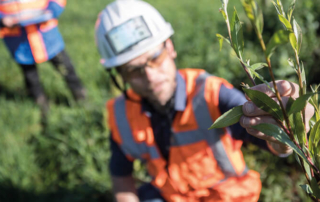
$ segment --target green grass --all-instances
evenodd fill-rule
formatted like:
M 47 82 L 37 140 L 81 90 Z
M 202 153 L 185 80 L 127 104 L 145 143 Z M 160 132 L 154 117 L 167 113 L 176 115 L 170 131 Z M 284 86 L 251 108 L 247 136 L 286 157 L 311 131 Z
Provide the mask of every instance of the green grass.
M 88 99 L 83 103 L 78 104 L 74 102 L 70 93 L 61 76 L 49 63 L 40 64 L 38 69 L 44 89 L 50 100 L 51 109 L 48 118 L 48 126 L 44 129 L 40 123 L 40 111 L 26 95 L 22 74 L 19 68 L 10 57 L 4 45 L 0 43 L 0 166 L 0 201 L 72 201 L 111 201 L 110 191 L 111 187 L 110 177 L 108 171 L 108 160 L 110 156 L 108 140 L 108 131 L 105 124 L 105 103 L 112 95 L 107 74 L 99 63 L 100 58 L 94 42 L 94 25 L 98 14 L 110 0 L 104 1 L 99 0 L 89 1 L 69 0 L 65 11 L 60 18 L 59 27 L 66 43 L 66 49 L 74 64 L 77 72 L 88 92 Z M 237 87 L 241 81 L 245 81 L 245 76 L 232 52 L 225 46 L 223 51 L 219 52 L 219 45 L 214 34 L 219 33 L 226 35 L 226 29 L 219 12 L 220 1 L 207 0 L 197 1 L 188 0 L 182 1 L 154 0 L 150 2 L 164 15 L 165 19 L 171 23 L 175 31 L 174 40 L 175 46 L 178 53 L 177 66 L 181 68 L 203 68 L 214 74 L 225 78 L 231 82 Z M 248 146 L 244 150 L 248 166 L 260 172 L 263 183 L 263 188 L 260 201 L 308 201 L 297 185 L 305 183 L 304 177 L 299 171 L 293 157 L 285 159 L 279 159 L 253 146 Z M 250 40 L 246 45 L 249 50 L 245 54 L 257 62 L 261 58 L 256 54 L 261 52 L 259 47 L 253 45 L 254 40 L 250 31 L 250 25 L 246 27 L 245 36 Z M 293 73 L 289 71 L 278 69 L 277 74 L 285 77 Z M 236 7 L 240 14 L 240 18 L 244 17 L 242 9 L 237 2 Z M 283 55 L 276 62 L 283 65 L 285 59 Z M 137 172 L 137 176 L 143 177 L 142 172 Z M 136 166 L 138 171 L 144 168 Z

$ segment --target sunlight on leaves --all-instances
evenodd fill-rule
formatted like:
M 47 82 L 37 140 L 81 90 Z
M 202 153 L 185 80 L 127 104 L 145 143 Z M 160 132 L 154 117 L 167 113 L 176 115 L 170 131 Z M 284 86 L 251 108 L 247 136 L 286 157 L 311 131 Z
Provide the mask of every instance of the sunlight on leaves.
M 209 129 L 217 128 L 221 128 L 229 126 L 234 124 L 238 122 L 243 114 L 242 107 L 242 105 L 233 108 L 222 115 L 213 123 Z

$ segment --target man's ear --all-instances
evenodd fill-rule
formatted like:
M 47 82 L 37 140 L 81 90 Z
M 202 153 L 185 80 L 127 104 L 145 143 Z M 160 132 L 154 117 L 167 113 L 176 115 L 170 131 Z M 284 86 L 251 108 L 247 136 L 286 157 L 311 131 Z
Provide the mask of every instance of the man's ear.
M 177 54 L 174 48 L 174 46 L 172 41 L 170 38 L 166 40 L 166 48 L 168 52 L 172 59 L 175 59 L 177 56 Z

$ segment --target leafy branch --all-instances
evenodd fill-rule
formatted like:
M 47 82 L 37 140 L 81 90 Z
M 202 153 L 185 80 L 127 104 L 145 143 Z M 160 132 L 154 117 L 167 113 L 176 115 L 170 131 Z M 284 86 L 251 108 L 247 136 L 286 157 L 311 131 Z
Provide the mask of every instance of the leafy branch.
M 257 3 L 253 0 L 241 0 L 245 12 L 250 21 L 253 26 L 265 57 L 266 63 L 257 63 L 250 66 L 250 60 L 243 61 L 244 40 L 243 35 L 242 24 L 239 19 L 236 8 L 234 11 L 231 20 L 229 20 L 227 9 L 229 0 L 221 0 L 222 4 L 220 11 L 226 23 L 228 31 L 228 38 L 218 34 L 219 42 L 221 51 L 224 41 L 228 43 L 234 51 L 241 65 L 247 74 L 252 84 L 256 86 L 255 77 L 264 83 L 273 91 L 276 96 L 278 103 L 262 92 L 251 90 L 247 84 L 242 84 L 244 91 L 254 104 L 274 117 L 279 125 L 265 124 L 260 124 L 253 127 L 267 135 L 272 136 L 282 143 L 292 148 L 297 157 L 297 160 L 305 173 L 308 183 L 301 186 L 313 201 L 320 201 L 320 173 L 319 169 L 320 165 L 320 119 L 318 91 L 319 86 L 312 87 L 312 93 L 307 93 L 306 88 L 306 79 L 304 67 L 299 57 L 303 36 L 301 28 L 294 18 L 293 13 L 295 6 L 295 0 L 292 1 L 286 13 L 282 4 L 281 0 L 272 1 L 277 13 L 279 21 L 283 26 L 283 29 L 276 31 L 267 44 L 267 46 L 263 38 L 263 14 Z M 271 64 L 271 58 L 276 48 L 281 45 L 286 44 L 290 42 L 294 55 L 295 60 L 288 58 L 288 63 L 296 72 L 298 80 L 299 90 L 299 97 L 295 100 L 290 97 L 286 107 L 284 105 L 277 87 L 275 78 Z M 224 114 L 214 122 L 210 128 L 215 128 L 226 127 L 235 123 L 242 117 L 241 106 L 232 109 Z M 310 123 L 310 133 L 308 136 L 305 110 L 308 102 L 315 108 L 315 114 L 314 121 Z M 268 68 L 272 81 L 273 87 L 256 71 L 264 67 Z

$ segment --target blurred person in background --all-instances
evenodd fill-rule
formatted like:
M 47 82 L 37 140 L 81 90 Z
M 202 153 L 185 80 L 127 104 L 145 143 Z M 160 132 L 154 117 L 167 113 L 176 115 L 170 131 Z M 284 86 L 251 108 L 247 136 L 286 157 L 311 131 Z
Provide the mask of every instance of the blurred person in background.
M 39 80 L 39 76 L 37 70 L 37 64 L 47 61 L 50 61 L 55 68 L 62 74 L 75 99 L 78 100 L 85 99 L 86 95 L 86 91 L 82 85 L 80 80 L 76 74 L 74 67 L 69 58 L 65 50 L 65 45 L 62 37 L 58 29 L 58 18 L 63 11 L 67 0 L 0 0 L 0 36 L 3 40 L 11 55 L 21 68 L 23 73 L 26 87 L 30 96 L 34 98 L 35 102 L 39 105 L 43 114 L 46 114 L 49 108 L 48 101 L 45 95 Z
M 223 79 L 211 75 L 200 69 L 185 69 L 177 70 L 174 60 L 177 54 L 170 38 L 174 32 L 170 24 L 164 20 L 160 13 L 148 3 L 138 0 L 117 0 L 107 6 L 99 15 L 96 25 L 96 41 L 101 57 L 101 62 L 110 74 L 116 86 L 123 91 L 123 95 L 107 102 L 108 123 L 111 133 L 110 139 L 112 155 L 110 161 L 110 169 L 116 201 L 127 202 L 141 201 L 156 202 L 166 201 L 177 202 L 223 201 L 248 202 L 258 201 L 261 188 L 260 174 L 255 171 L 249 170 L 246 165 L 240 148 L 243 142 L 250 142 L 280 157 L 286 157 L 292 153 L 291 149 L 272 138 L 250 127 L 262 123 L 268 123 L 277 124 L 273 118 L 246 99 L 245 95 Z M 243 104 L 244 115 L 239 122 L 227 128 L 208 130 L 211 124 L 222 114 L 234 107 Z M 141 186 L 137 189 L 132 175 L 133 169 L 133 162 L 136 158 L 144 162 L 152 181 Z M 299 90 L 297 85 L 286 81 L 278 81 L 277 85 L 282 97 L 297 97 Z M 274 94 L 263 84 L 252 87 L 274 98 Z M 308 106 L 306 113 L 309 120 L 314 112 L 312 107 Z M 120 74 L 124 83 L 120 84 L 115 77 L 115 72 Z M 127 83 L 131 88 L 127 89 Z

